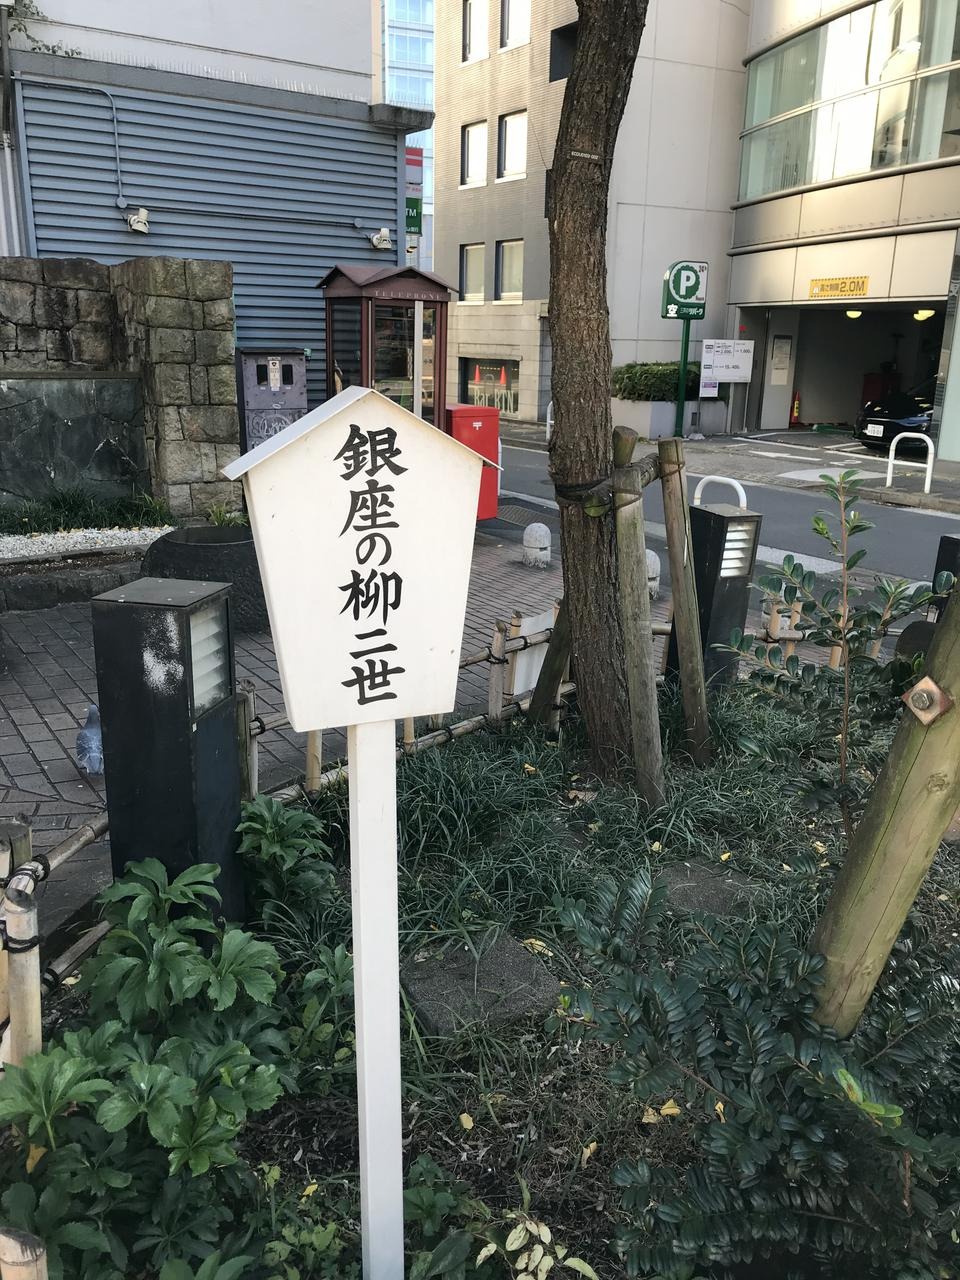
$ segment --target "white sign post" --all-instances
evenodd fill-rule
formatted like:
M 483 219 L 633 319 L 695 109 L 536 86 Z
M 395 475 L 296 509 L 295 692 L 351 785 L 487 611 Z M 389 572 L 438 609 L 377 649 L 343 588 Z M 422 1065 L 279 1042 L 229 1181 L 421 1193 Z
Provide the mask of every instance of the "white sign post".
M 223 469 L 228 479 L 243 479 L 288 717 L 294 730 L 309 731 L 340 724 L 348 725 L 351 868 L 358 1078 L 363 1265 L 365 1280 L 403 1280 L 403 1241 L 396 790 L 396 720 L 448 712 L 454 708 L 481 471 L 481 457 L 373 390 L 351 387 Z

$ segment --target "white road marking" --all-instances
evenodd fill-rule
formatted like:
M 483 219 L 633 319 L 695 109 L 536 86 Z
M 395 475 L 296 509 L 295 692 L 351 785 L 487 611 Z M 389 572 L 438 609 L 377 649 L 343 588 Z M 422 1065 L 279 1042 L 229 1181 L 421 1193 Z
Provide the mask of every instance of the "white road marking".
M 779 478 L 783 479 L 803 481 L 813 483 L 820 481 L 823 475 L 827 475 L 834 479 L 838 479 L 842 475 L 853 471 L 856 478 L 869 479 L 876 479 L 884 476 L 884 472 L 868 471 L 858 468 L 845 468 L 825 466 L 820 470 L 815 469 L 793 471 L 779 474 Z
M 815 453 L 809 454 L 804 457 L 797 456 L 799 455 L 766 450 L 750 450 L 749 452 L 754 456 L 791 460 L 792 461 L 814 461 L 819 460 L 819 456 Z

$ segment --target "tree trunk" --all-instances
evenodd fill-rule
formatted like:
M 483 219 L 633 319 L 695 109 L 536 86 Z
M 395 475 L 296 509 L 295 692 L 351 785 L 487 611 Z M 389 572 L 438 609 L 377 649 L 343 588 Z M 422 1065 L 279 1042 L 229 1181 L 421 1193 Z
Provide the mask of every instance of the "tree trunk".
M 578 0 L 579 18 L 576 53 L 566 87 L 553 161 L 549 209 L 550 251 L 550 319 L 554 428 L 550 443 L 550 470 L 560 505 L 561 543 L 574 675 L 596 769 L 607 775 L 632 754 L 630 716 L 617 586 L 618 576 L 613 512 L 590 517 L 578 500 L 584 488 L 609 479 L 612 473 L 611 356 L 606 288 L 606 244 L 608 191 L 617 134 L 628 95 L 647 10 L 647 0 Z
M 960 599 L 954 594 L 938 627 L 925 664 L 925 673 L 956 703 L 926 727 L 907 706 L 888 757 L 870 793 L 867 804 L 811 942 L 811 949 L 827 957 L 816 1018 L 845 1037 L 856 1027 L 951 820 L 960 804 Z M 921 686 L 910 695 L 915 705 L 926 711 L 933 697 Z

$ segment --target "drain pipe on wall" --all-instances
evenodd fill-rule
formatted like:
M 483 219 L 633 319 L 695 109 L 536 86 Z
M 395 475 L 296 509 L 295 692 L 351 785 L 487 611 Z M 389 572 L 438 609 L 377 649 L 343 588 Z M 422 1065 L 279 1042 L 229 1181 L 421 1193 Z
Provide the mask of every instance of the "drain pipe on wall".
M 0 254 L 5 255 L 19 256 L 21 252 L 16 188 L 14 182 L 13 149 L 12 143 L 13 91 L 10 62 L 9 21 L 13 0 L 0 0 L 0 73 L 2 80 L 0 87 L 0 136 L 3 154 L 3 171 L 0 182 L 3 198 L 0 208 Z

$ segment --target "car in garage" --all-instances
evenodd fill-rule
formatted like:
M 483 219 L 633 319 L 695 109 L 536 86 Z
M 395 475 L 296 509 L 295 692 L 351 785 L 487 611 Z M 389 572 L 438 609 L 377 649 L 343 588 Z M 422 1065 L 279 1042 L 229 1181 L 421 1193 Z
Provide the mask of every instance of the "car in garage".
M 865 447 L 887 452 L 895 436 L 903 432 L 930 434 L 936 378 L 931 378 L 908 391 L 891 391 L 878 399 L 867 402 L 862 408 L 855 423 L 854 435 Z M 906 440 L 897 449 L 924 449 L 923 442 Z

